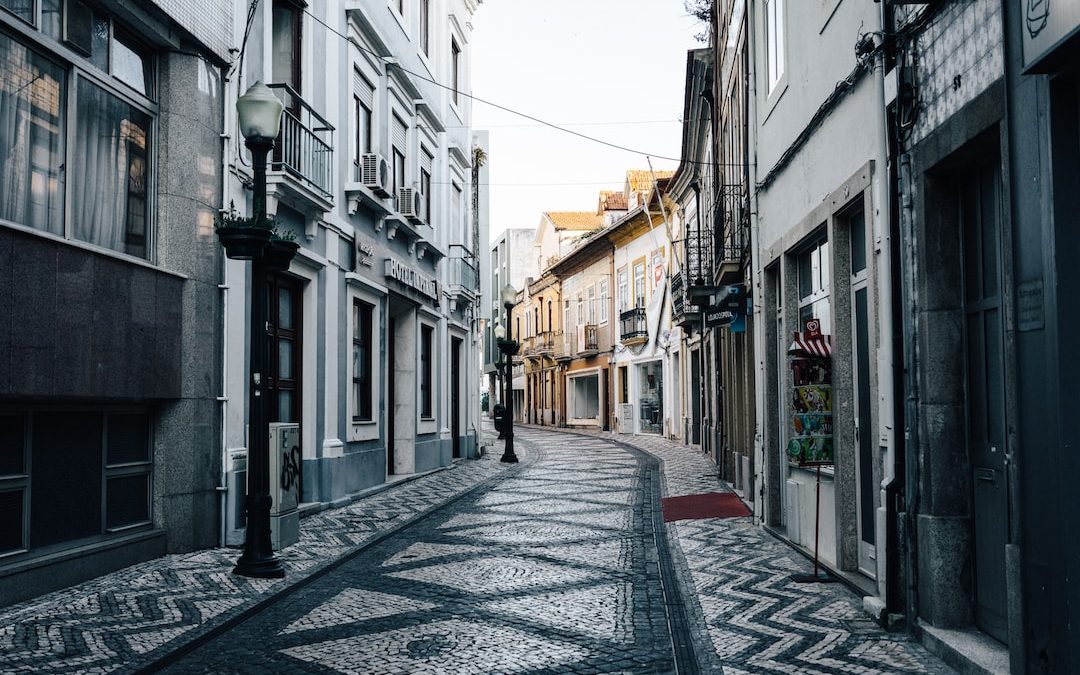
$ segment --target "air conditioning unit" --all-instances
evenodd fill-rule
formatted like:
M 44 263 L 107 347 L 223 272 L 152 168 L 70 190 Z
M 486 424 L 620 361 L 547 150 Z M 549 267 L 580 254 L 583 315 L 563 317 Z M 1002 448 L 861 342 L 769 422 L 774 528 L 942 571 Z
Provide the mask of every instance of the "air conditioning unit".
M 390 180 L 390 168 L 388 162 L 376 153 L 364 153 L 361 159 L 361 182 L 363 186 L 370 189 L 376 194 L 383 197 L 391 196 L 388 187 Z
M 423 213 L 424 205 L 423 195 L 416 188 L 407 188 L 403 187 L 398 189 L 397 202 L 397 210 L 403 216 L 414 222 L 425 222 L 425 214 Z

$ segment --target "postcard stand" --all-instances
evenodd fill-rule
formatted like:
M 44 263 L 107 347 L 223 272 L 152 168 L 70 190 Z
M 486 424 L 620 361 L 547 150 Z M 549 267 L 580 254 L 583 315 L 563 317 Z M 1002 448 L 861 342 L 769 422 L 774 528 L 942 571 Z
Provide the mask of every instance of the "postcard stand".
M 815 487 L 815 526 L 812 575 L 792 575 L 792 580 L 798 583 L 823 583 L 836 581 L 819 564 L 821 466 L 834 464 L 832 428 L 831 347 L 828 337 L 821 334 L 819 323 L 815 320 L 807 321 L 805 333 L 797 333 L 789 350 L 793 379 L 791 435 L 788 445 L 789 460 L 800 467 L 814 467 L 816 476 Z

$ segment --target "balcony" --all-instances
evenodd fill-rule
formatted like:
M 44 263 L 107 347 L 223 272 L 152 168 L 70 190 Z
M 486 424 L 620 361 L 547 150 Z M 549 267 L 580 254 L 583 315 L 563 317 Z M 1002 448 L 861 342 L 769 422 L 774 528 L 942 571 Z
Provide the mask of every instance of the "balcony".
M 721 210 L 717 215 L 717 228 L 721 235 L 721 240 L 716 242 L 714 280 L 718 286 L 729 285 L 743 281 L 744 272 L 743 268 L 747 260 L 749 236 L 749 203 L 746 188 L 741 182 L 725 186 L 722 190 Z
M 562 343 L 562 331 L 545 331 L 533 336 L 528 337 L 523 340 L 522 351 L 525 357 L 530 357 L 555 356 L 557 351 Z
M 670 278 L 670 291 L 672 302 L 672 318 L 674 323 L 679 326 L 685 328 L 697 325 L 700 321 L 700 314 L 689 299 L 688 290 L 683 280 L 683 272 L 676 272 Z
M 648 333 L 646 311 L 644 307 L 636 307 L 620 313 L 620 322 L 621 326 L 620 335 L 621 342 L 625 345 L 630 346 L 634 346 L 644 344 L 648 341 Z
M 268 86 L 279 98 L 285 107 L 281 129 L 270 159 L 268 175 L 268 197 L 288 196 L 292 205 L 308 213 L 330 211 L 333 206 L 333 127 L 287 84 L 272 84 Z
M 447 289 L 455 306 L 460 301 L 467 303 L 476 301 L 480 293 L 479 273 L 477 268 L 478 262 L 474 254 L 466 246 L 459 244 L 450 244 L 450 255 L 446 258 L 447 270 Z

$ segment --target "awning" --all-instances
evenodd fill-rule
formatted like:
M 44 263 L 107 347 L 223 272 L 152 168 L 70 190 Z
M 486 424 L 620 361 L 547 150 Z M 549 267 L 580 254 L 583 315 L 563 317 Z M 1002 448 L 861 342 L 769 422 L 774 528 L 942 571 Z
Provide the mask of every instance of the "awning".
M 831 358 L 831 335 L 822 335 L 810 336 L 805 333 L 799 332 L 795 332 L 793 341 L 787 350 L 789 355 L 806 355 L 821 358 Z

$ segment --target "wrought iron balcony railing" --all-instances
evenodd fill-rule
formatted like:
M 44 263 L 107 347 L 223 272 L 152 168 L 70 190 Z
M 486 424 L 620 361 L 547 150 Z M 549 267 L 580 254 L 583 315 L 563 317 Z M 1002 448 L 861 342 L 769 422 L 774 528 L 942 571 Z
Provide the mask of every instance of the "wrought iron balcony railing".
M 272 156 L 271 169 L 288 173 L 327 197 L 332 197 L 333 139 L 334 127 L 320 115 L 287 84 L 272 84 L 268 87 L 274 91 L 285 106 L 281 128 Z
M 646 311 L 644 307 L 636 307 L 620 313 L 620 321 L 621 325 L 620 336 L 622 341 L 625 342 L 640 338 L 647 338 L 648 334 Z

